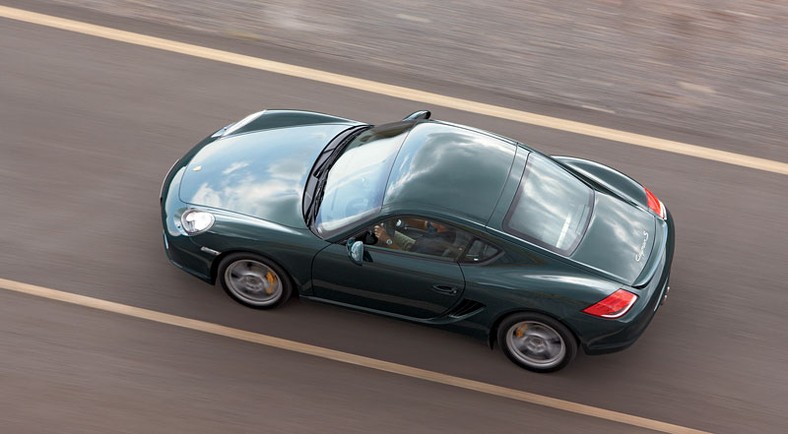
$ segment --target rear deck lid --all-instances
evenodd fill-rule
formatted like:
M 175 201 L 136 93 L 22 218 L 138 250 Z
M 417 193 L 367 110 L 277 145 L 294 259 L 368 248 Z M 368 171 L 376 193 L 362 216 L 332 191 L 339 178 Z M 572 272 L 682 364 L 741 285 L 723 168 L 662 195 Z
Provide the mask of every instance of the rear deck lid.
M 639 275 L 648 261 L 654 245 L 656 223 L 654 215 L 607 194 L 596 192 L 595 197 L 594 210 L 585 235 L 571 257 L 578 262 L 603 271 L 619 278 L 623 282 L 632 284 Z

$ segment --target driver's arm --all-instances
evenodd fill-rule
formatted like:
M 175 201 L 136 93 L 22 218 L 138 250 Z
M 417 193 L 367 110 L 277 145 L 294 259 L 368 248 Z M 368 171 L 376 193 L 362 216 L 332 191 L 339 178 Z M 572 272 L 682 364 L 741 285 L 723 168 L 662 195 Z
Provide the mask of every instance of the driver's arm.
M 414 244 L 415 240 L 403 234 L 398 231 L 395 231 L 393 239 L 393 244 L 397 244 L 401 250 L 409 251 Z
M 393 237 L 390 237 L 384 228 L 379 225 L 374 225 L 374 233 L 378 240 L 378 245 L 390 248 L 408 251 L 412 246 L 414 244 L 415 240 L 395 230 Z

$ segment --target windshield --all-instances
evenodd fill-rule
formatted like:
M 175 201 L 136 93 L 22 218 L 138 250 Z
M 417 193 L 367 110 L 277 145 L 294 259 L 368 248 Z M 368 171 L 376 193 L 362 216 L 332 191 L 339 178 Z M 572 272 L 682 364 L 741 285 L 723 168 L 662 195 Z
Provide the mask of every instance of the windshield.
M 504 221 L 504 227 L 508 232 L 548 249 L 564 255 L 571 254 L 580 242 L 587 228 L 593 208 L 593 190 L 568 172 L 564 168 L 542 155 L 531 153 L 527 161 L 526 171 L 517 194 Z
M 401 123 L 383 125 L 364 131 L 356 137 L 343 149 L 328 173 L 322 193 L 322 201 L 318 204 L 319 210 L 315 220 L 317 230 L 322 237 L 329 237 L 346 227 L 380 210 L 390 169 L 401 145 L 413 123 Z

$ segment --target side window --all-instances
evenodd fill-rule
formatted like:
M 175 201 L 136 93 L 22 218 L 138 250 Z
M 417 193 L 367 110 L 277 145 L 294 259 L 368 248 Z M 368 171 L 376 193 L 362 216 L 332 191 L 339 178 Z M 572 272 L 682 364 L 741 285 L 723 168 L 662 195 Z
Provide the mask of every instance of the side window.
M 406 216 L 387 219 L 379 222 L 368 230 L 375 235 L 375 242 L 370 244 L 378 247 L 415 253 L 419 254 L 456 260 L 464 256 L 468 246 L 473 237 L 468 233 L 453 226 L 436 221 L 419 217 Z
M 462 262 L 474 263 L 483 262 L 497 255 L 500 251 L 499 249 L 479 239 L 474 239 L 465 255 L 461 258 Z

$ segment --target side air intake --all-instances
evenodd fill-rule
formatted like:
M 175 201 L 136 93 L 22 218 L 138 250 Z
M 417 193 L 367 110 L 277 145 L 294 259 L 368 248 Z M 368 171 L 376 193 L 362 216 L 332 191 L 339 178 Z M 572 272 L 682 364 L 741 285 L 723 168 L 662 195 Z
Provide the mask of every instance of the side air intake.
M 454 308 L 448 316 L 452 318 L 457 318 L 457 319 L 469 316 L 479 311 L 485 307 L 484 305 L 478 302 L 468 299 L 464 299 Z

